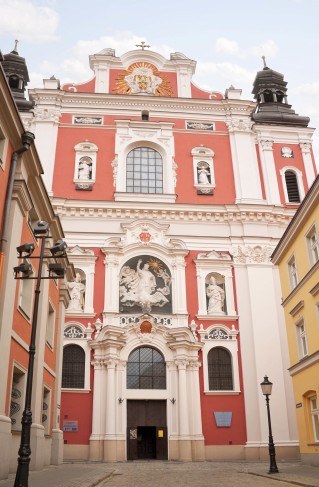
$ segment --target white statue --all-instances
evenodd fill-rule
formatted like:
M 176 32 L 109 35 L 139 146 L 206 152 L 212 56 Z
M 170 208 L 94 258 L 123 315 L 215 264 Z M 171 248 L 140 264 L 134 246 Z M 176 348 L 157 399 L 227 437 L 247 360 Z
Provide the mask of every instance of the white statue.
M 198 183 L 201 184 L 206 184 L 204 185 L 210 184 L 209 177 L 208 177 L 210 174 L 209 170 L 207 169 L 203 166 L 202 166 L 198 168 Z
M 171 279 L 166 270 L 159 267 L 154 271 L 164 282 L 164 288 L 158 288 L 155 275 L 149 270 L 149 263 L 145 263 L 142 268 L 142 259 L 139 259 L 137 265 L 136 270 L 132 269 L 128 266 L 124 266 L 121 271 L 120 278 L 120 302 L 125 306 L 131 307 L 135 305 L 141 307 L 143 312 L 151 312 L 152 306 L 157 306 L 162 307 L 170 301 L 165 296 L 170 294 L 170 289 Z
M 224 290 L 216 284 L 216 279 L 211 275 L 206 291 L 206 293 L 209 299 L 208 306 L 208 314 L 212 315 L 215 314 L 224 314 L 223 307 L 225 296 Z
M 79 161 L 78 170 L 78 179 L 81 180 L 90 180 L 91 178 L 91 174 L 92 164 L 87 160 L 83 158 Z
M 85 290 L 85 286 L 81 281 L 81 277 L 80 273 L 76 273 L 76 276 L 74 281 L 72 282 L 68 282 L 67 285 L 70 291 L 71 300 L 70 301 L 68 306 L 68 310 L 77 311 L 83 312 L 83 298 Z

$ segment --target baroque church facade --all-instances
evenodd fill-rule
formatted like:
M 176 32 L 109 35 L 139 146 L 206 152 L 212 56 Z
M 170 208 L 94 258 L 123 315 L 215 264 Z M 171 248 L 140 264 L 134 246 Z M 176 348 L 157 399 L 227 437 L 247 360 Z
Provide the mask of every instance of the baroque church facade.
M 257 459 L 267 456 L 268 434 L 266 410 L 259 384 L 266 373 L 274 384 L 271 402 L 274 437 L 279 458 L 298 457 L 298 443 L 292 387 L 288 371 L 288 355 L 278 269 L 269 261 L 272 252 L 316 175 L 311 143 L 313 129 L 308 127 L 309 119 L 296 114 L 287 100 L 287 84 L 283 75 L 265 66 L 257 75 L 253 87 L 254 101 L 241 99 L 241 90 L 230 86 L 224 94 L 200 89 L 191 81 L 197 63 L 180 53 L 172 53 L 169 60 L 143 47 L 119 56 L 110 48 L 90 56 L 93 78 L 86 83 L 61 85 L 54 77 L 44 80 L 44 87 L 29 91 L 35 109 L 22 114 L 26 128 L 35 133 L 37 147 L 44 169 L 44 177 L 55 211 L 61 219 L 76 277 L 68 284 L 70 299 L 65 319 L 60 426 L 64 433 L 64 458 L 115 461 L 142 458 L 153 458 L 174 460 Z

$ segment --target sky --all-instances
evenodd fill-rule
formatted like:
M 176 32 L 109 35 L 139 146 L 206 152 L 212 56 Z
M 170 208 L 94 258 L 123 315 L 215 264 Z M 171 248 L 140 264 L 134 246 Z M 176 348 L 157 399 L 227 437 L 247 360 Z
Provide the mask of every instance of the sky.
M 231 85 L 243 89 L 243 98 L 252 99 L 251 91 L 256 72 L 263 67 L 261 56 L 265 55 L 268 66 L 284 74 L 288 85 L 288 100 L 297 113 L 311 117 L 310 127 L 318 127 L 314 137 L 314 147 L 318 165 L 319 155 L 319 63 L 318 59 L 319 45 L 319 0 L 196 0 L 162 0 L 158 2 L 142 0 L 0 0 L 0 49 L 4 54 L 13 50 L 15 38 L 19 39 L 18 52 L 26 58 L 30 77 L 29 87 L 42 87 L 42 79 L 54 75 L 63 82 L 83 82 L 91 78 L 93 74 L 89 67 L 88 56 L 108 47 L 114 48 L 117 56 L 131 50 L 143 40 L 151 45 L 151 49 L 169 58 L 171 52 L 181 52 L 198 63 L 193 81 L 202 88 L 222 92 Z

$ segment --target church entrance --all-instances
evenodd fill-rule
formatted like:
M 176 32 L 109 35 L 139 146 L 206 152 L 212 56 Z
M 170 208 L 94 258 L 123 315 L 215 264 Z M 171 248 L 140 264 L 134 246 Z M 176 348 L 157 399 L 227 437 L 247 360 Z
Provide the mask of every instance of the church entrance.
M 167 439 L 166 400 L 127 400 L 127 460 L 148 459 L 167 460 L 168 456 Z

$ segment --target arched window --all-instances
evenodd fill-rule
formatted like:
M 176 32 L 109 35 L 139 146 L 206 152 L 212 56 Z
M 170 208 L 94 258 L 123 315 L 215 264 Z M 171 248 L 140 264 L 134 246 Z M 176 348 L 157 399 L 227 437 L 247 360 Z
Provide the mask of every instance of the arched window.
M 156 349 L 149 347 L 141 347 L 136 349 L 130 354 L 127 365 L 127 389 L 166 389 L 166 367 L 163 355 Z
M 15 75 L 11 75 L 9 78 L 9 85 L 11 89 L 19 89 L 20 86 L 18 85 L 20 84 L 19 81 L 20 81 L 18 77 Z
M 288 197 L 288 201 L 292 203 L 300 203 L 300 195 L 299 191 L 297 178 L 296 173 L 288 169 L 285 173 L 285 179 Z
M 233 390 L 233 385 L 232 362 L 231 355 L 225 348 L 219 347 L 213 347 L 209 352 L 207 357 L 208 365 L 209 386 L 209 390 Z
M 153 149 L 148 147 L 139 147 L 130 151 L 127 157 L 126 176 L 126 188 L 127 192 L 138 193 L 152 193 L 163 194 L 163 161 L 161 155 Z
M 62 388 L 73 388 L 80 389 L 84 388 L 85 366 L 85 352 L 81 346 L 71 344 L 64 347 L 63 354 L 62 381 Z

